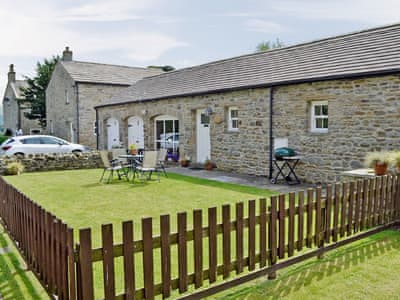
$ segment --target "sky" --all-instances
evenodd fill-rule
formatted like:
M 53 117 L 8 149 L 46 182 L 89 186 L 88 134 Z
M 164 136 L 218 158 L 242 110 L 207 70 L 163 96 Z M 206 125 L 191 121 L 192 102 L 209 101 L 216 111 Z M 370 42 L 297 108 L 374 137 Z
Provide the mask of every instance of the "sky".
M 2 21 L 0 28 L 0 91 L 4 91 L 7 81 L 8 65 L 14 63 L 18 79 L 22 79 L 23 75 L 32 76 L 37 62 L 55 55 L 61 55 L 65 46 L 69 46 L 73 53 L 74 60 L 133 66 L 168 65 L 180 68 L 254 52 L 258 44 L 263 41 L 273 41 L 277 38 L 287 46 L 393 23 L 400 22 L 400 0 L 274 0 L 205 0 L 199 1 L 185 0 L 101 0 L 91 1 L 69 0 L 12 0 L 0 0 L 0 17 Z

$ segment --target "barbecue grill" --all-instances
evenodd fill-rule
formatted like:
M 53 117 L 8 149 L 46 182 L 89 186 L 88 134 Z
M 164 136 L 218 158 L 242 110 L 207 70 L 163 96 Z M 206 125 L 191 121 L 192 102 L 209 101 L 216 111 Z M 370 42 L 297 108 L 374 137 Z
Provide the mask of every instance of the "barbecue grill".
M 271 178 L 270 181 L 271 183 L 276 184 L 280 176 L 285 180 L 287 184 L 299 184 L 300 181 L 295 173 L 295 169 L 301 157 L 296 156 L 296 152 L 292 148 L 284 147 L 279 148 L 275 149 L 273 163 L 277 171 L 278 171 L 275 177 Z

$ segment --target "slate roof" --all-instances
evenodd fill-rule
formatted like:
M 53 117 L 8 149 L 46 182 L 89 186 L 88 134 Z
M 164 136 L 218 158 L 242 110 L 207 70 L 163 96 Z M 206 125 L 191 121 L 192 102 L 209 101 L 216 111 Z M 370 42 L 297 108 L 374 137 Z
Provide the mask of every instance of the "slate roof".
M 159 69 L 144 68 L 113 65 L 88 62 L 72 61 L 61 61 L 62 65 L 76 82 L 99 83 L 106 84 L 127 85 L 131 85 L 144 77 L 157 75 L 163 73 L 163 71 Z
M 371 29 L 349 34 L 283 48 L 226 59 L 162 74 L 157 76 L 149 77 L 141 80 L 110 100 L 104 105 L 98 107 L 121 104 L 129 102 L 168 98 L 173 97 L 264 86 L 270 86 L 327 79 L 342 78 L 371 74 L 395 73 L 400 71 L 400 24 Z
M 28 87 L 27 81 L 25 80 L 16 80 L 15 82 L 11 82 L 11 86 L 15 95 L 16 98 L 22 99 L 21 92 L 20 88 L 24 88 Z

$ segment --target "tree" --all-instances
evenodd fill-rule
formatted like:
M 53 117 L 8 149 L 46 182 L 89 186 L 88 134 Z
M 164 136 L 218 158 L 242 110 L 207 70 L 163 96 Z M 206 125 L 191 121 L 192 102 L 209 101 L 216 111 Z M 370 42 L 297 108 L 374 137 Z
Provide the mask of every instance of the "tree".
M 268 41 L 264 41 L 258 44 L 256 48 L 256 52 L 260 52 L 267 51 L 272 49 L 281 48 L 285 46 L 284 43 L 279 40 L 279 38 L 277 38 L 275 42 Z
M 176 69 L 172 66 L 168 65 L 163 66 L 159 66 L 151 65 L 152 66 L 148 66 L 147 68 L 160 69 L 166 72 L 173 71 Z
M 51 76 L 56 64 L 60 60 L 59 56 L 54 56 L 50 59 L 44 59 L 43 63 L 37 62 L 36 69 L 36 75 L 32 77 L 24 76 L 27 82 L 27 88 L 21 88 L 22 99 L 19 100 L 20 104 L 23 104 L 30 107 L 30 111 L 23 113 L 25 117 L 32 120 L 38 120 L 40 126 L 45 127 L 46 125 L 46 97 L 45 92 L 51 78 Z

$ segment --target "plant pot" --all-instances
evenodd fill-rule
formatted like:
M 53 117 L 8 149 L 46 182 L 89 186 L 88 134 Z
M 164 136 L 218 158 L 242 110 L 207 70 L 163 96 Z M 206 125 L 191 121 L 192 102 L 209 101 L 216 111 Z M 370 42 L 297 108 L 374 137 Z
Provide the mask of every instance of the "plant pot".
M 137 155 L 138 154 L 138 150 L 136 149 L 131 149 L 130 152 L 131 155 Z
M 376 176 L 381 176 L 386 174 L 388 166 L 387 163 L 381 163 L 379 164 L 375 164 L 374 167 L 374 171 Z
M 181 160 L 180 163 L 182 167 L 188 167 L 190 163 L 190 161 L 188 160 Z
M 204 167 L 204 169 L 209 171 L 213 170 L 214 167 L 213 164 L 205 164 Z

